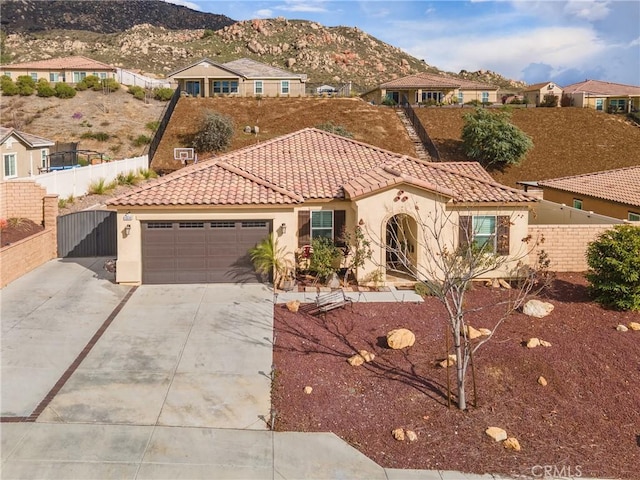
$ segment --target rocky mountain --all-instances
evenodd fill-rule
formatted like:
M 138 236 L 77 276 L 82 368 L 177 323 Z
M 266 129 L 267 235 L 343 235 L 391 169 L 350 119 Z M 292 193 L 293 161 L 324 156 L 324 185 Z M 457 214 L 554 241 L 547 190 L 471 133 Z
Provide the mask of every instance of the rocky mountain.
M 420 72 L 441 73 L 439 69 L 354 27 L 327 27 L 314 22 L 280 18 L 234 22 L 223 16 L 197 12 L 157 0 L 114 0 L 95 2 L 57 0 L 53 1 L 14 0 L 3 2 L 2 15 L 4 37 L 3 62 L 22 62 L 68 55 L 84 55 L 119 67 L 137 70 L 145 74 L 162 77 L 169 72 L 203 58 L 221 63 L 242 57 L 246 57 L 295 72 L 308 74 L 310 85 L 327 83 L 337 85 L 351 82 L 355 91 L 363 91 L 384 81 Z M 488 71 L 472 72 L 462 71 L 464 78 L 496 84 L 508 90 L 516 89 L 524 85 Z M 37 18 L 40 29 L 26 28 L 29 18 Z M 48 14 L 47 7 L 56 12 L 60 3 L 62 10 L 44 21 Z M 79 16 L 88 3 L 93 9 Z M 124 10 L 130 12 L 121 20 Z
M 184 29 L 208 29 L 215 30 L 234 23 L 235 21 L 223 15 L 200 12 L 181 6 L 156 0 L 101 0 L 97 1 L 77 0 L 2 0 L 2 29 L 7 33 L 32 32 L 47 30 L 85 30 L 100 33 L 118 33 L 140 24 L 147 23 L 173 30 Z

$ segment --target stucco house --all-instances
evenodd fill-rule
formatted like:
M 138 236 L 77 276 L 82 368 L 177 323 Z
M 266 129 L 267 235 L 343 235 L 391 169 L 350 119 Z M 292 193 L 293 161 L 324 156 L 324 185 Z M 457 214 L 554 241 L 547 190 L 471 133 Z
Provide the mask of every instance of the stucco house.
M 45 79 L 53 83 L 62 82 L 73 84 L 80 82 L 89 75 L 95 75 L 102 79 L 116 79 L 116 68 L 110 65 L 82 56 L 68 56 L 70 57 L 53 58 L 44 60 L 14 64 L 0 65 L 0 75 L 7 75 L 15 81 L 17 77 L 26 75 L 31 76 L 34 81 Z
M 168 74 L 167 79 L 177 84 L 180 90 L 191 96 L 196 96 L 208 97 L 218 95 L 253 96 L 276 97 L 276 96 L 291 97 L 305 96 L 305 90 L 307 75 L 290 72 L 246 58 L 239 59 L 224 63 L 217 63 L 209 59 L 205 58 L 196 62 L 181 68 Z
M 615 113 L 621 112 L 626 113 L 640 109 L 640 86 L 628 85 L 614 83 L 595 80 L 586 80 L 583 82 L 575 83 L 564 88 L 564 93 L 571 97 L 571 106 L 596 109 L 594 110 Z
M 449 104 L 454 103 L 462 104 L 476 100 L 483 103 L 497 103 L 498 86 L 441 75 L 425 73 L 417 74 L 396 79 L 383 83 L 371 90 L 361 95 L 362 98 L 375 104 L 381 104 L 385 98 L 391 98 L 396 104 L 405 103 L 415 104 L 423 102 L 429 102 Z
M 635 166 L 585 174 L 538 181 L 537 185 L 542 188 L 544 200 L 567 205 L 579 209 L 624 220 L 635 221 L 640 221 L 640 165 Z
M 357 279 L 366 282 L 375 276 L 384 281 L 394 259 L 386 254 L 394 233 L 403 232 L 403 251 L 414 265 L 428 261 L 428 251 L 435 241 L 420 228 L 420 218 L 448 218 L 443 227 L 441 240 L 454 244 L 473 229 L 474 240 L 490 243 L 497 255 L 514 256 L 523 252 L 523 240 L 527 235 L 529 207 L 537 200 L 523 192 L 498 184 L 475 162 L 429 163 L 316 129 L 308 128 L 188 166 L 108 202 L 109 208 L 117 210 L 118 238 L 117 281 L 131 284 L 257 281 L 248 257 L 248 250 L 268 235 L 273 235 L 289 257 L 306 249 L 315 237 L 326 237 L 339 241 L 343 231 L 353 232 L 358 227 L 371 242 L 373 257 L 357 273 Z M 508 275 L 502 271 L 491 275 Z
M 557 107 L 561 106 L 560 102 L 563 94 L 563 89 L 554 82 L 544 82 L 530 85 L 523 90 L 522 94 L 527 103 L 532 105 L 539 106 L 543 103 L 546 95 L 552 95 L 557 97 Z
M 39 173 L 39 170 L 48 166 L 49 147 L 55 146 L 55 142 L 45 138 L 19 131 L 13 128 L 4 127 L 0 127 L 0 153 L 2 157 L 2 177 L 4 180 L 13 178 L 28 177 Z

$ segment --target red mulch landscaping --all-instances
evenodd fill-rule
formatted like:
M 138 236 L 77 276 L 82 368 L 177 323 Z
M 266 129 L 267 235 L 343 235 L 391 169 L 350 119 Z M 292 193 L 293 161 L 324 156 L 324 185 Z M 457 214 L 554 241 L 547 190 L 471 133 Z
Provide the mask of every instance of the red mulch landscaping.
M 640 314 L 609 311 L 590 301 L 585 278 L 579 274 L 559 274 L 544 299 L 556 307 L 550 315 L 539 320 L 516 312 L 501 325 L 496 334 L 474 356 L 478 404 L 464 412 L 446 406 L 447 371 L 435 363 L 445 357 L 445 315 L 442 307 L 435 298 L 426 298 L 424 304 L 396 303 L 361 303 L 317 317 L 289 312 L 283 304 L 275 307 L 275 381 L 272 400 L 276 413 L 276 431 L 328 431 L 336 434 L 385 468 L 460 470 L 466 472 L 532 475 L 542 472 L 536 465 L 549 465 L 565 474 L 592 477 L 640 479 L 640 331 L 617 332 L 616 325 L 640 321 Z M 477 328 L 490 326 L 502 313 L 496 303 L 509 294 L 508 290 L 477 286 L 468 293 L 468 306 L 488 306 L 466 316 L 467 323 Z M 386 344 L 386 332 L 400 327 L 412 330 L 416 336 L 415 346 L 402 350 L 390 350 Z M 507 450 L 484 433 L 489 426 L 501 427 L 520 441 L 522 451 Z M 374 361 L 359 367 L 350 366 L 346 359 L 362 348 L 376 354 Z M 390 432 L 399 427 L 417 432 L 418 441 L 395 441 Z M 526 348 L 522 343 L 533 336 L 551 342 L 551 347 Z M 468 399 L 473 403 L 473 389 L 470 381 L 467 388 Z M 538 376 L 546 377 L 548 386 L 538 384 Z M 305 385 L 313 388 L 311 395 L 304 393 Z M 453 389 L 455 370 L 449 369 Z
M 31 220 L 25 219 L 9 219 L 6 225 L 0 229 L 0 246 L 6 246 L 45 230 L 43 226 L 37 224 Z

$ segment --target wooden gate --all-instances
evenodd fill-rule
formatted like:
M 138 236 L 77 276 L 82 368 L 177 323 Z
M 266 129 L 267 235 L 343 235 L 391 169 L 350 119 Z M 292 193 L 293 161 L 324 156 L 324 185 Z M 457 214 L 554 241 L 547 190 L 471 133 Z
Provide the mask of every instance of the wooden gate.
M 117 256 L 117 220 L 115 211 L 95 210 L 86 210 L 57 217 L 57 242 L 58 256 L 63 258 L 72 257 Z

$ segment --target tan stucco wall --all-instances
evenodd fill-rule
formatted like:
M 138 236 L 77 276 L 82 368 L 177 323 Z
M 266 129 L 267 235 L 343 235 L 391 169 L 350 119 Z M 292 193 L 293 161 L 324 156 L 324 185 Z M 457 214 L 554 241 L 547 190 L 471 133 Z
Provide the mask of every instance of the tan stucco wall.
M 42 150 L 46 150 L 47 155 L 50 152 L 48 147 L 43 148 L 29 149 L 23 143 L 11 136 L 8 140 L 12 138 L 12 142 L 6 141 L 0 146 L 0 160 L 2 163 L 2 179 L 6 178 L 4 162 L 4 154 L 10 154 L 15 153 L 17 156 L 17 177 L 27 177 L 38 174 L 38 168 L 41 164 L 41 160 Z
M 543 191 L 543 199 L 560 204 L 564 204 L 572 207 L 574 198 L 583 201 L 582 210 L 587 211 L 591 211 L 600 214 L 627 221 L 629 212 L 640 214 L 640 207 L 633 206 L 582 195 L 545 187 Z
M 538 106 L 544 101 L 544 97 L 549 94 L 552 94 L 558 97 L 558 102 L 557 106 L 560 107 L 560 103 L 562 96 L 563 90 L 558 86 L 554 84 L 552 89 L 548 89 L 547 86 L 535 91 L 527 91 L 523 93 L 523 97 L 527 100 L 527 103 Z
M 365 93 L 360 97 L 368 102 L 372 102 L 377 105 L 381 104 L 384 98 L 394 92 L 399 92 L 400 102 L 405 95 L 412 104 L 421 102 L 422 92 L 435 91 L 442 91 L 444 95 L 443 100 L 444 104 L 456 103 L 458 99 L 458 93 L 462 91 L 464 103 L 474 100 L 482 101 L 482 90 L 455 89 L 449 90 L 440 90 L 435 88 L 411 89 L 381 89 L 379 88 Z M 488 94 L 488 103 L 497 103 L 497 90 L 485 90 Z
M 418 226 L 414 240 L 413 253 L 419 264 L 426 264 L 430 261 L 427 249 L 435 250 L 437 245 L 431 235 L 427 235 L 427 231 L 437 223 L 442 234 L 441 246 L 447 246 L 450 251 L 458 247 L 458 215 L 510 215 L 513 223 L 510 232 L 510 251 L 512 256 L 528 261 L 526 254 L 529 247 L 520 240 L 527 236 L 528 216 L 528 207 L 486 207 L 481 209 L 471 208 L 454 209 L 449 205 L 444 205 L 446 199 L 410 186 L 400 186 L 356 201 L 357 221 L 362 221 L 364 230 L 372 239 L 373 257 L 358 274 L 359 280 L 365 280 L 377 269 L 385 270 L 386 258 L 385 244 L 386 240 L 386 226 L 389 219 L 395 215 L 406 214 L 412 217 Z M 501 276 L 507 274 L 503 271 L 489 273 L 486 277 Z M 443 219 L 445 215 L 450 215 L 448 220 L 434 221 L 433 218 Z M 514 263 L 508 267 L 515 267 Z

